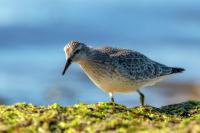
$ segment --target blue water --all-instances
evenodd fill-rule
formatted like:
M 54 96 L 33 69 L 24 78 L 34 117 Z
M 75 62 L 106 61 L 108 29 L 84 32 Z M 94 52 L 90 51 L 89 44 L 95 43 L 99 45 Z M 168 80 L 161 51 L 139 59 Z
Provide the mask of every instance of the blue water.
M 186 72 L 182 74 L 175 76 L 166 81 L 170 82 L 172 81 L 181 82 L 190 81 L 198 84 L 200 80 L 200 64 L 199 60 L 200 56 L 200 16 L 200 2 L 194 0 L 188 1 L 184 0 L 168 1 L 160 1 L 156 0 L 146 1 L 128 1 L 124 2 L 118 1 L 82 1 L 80 0 L 68 2 L 60 0 L 56 2 L 42 1 L 4 1 L 0 0 L 0 96 L 0 102 L 7 104 L 19 102 L 33 103 L 39 105 L 48 104 L 57 102 L 63 105 L 69 105 L 81 102 L 91 103 L 101 101 L 108 101 L 108 96 L 91 83 L 85 75 L 81 71 L 78 65 L 72 65 L 63 78 L 61 74 L 65 61 L 63 48 L 66 43 L 71 40 L 79 40 L 88 44 L 94 47 L 99 47 L 107 45 L 115 47 L 120 47 L 132 49 L 139 51 L 151 58 L 155 60 L 170 66 L 178 66 L 186 68 Z M 168 105 L 170 97 L 153 88 L 141 89 L 147 96 L 147 103 L 155 106 Z M 131 93 L 129 94 L 116 94 L 116 102 L 131 106 L 139 104 L 137 93 Z M 184 98 L 180 100 L 188 100 Z

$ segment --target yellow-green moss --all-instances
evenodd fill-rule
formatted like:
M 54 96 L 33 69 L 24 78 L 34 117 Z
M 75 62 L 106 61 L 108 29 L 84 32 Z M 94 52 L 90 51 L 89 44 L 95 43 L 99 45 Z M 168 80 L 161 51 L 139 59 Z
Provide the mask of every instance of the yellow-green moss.
M 47 107 L 43 106 L 38 107 L 31 104 L 25 104 L 21 103 L 14 105 L 9 106 L 3 105 L 0 106 L 0 132 L 34 132 L 64 132 L 68 133 L 79 132 L 131 132 L 162 132 L 200 132 L 200 102 L 196 101 L 189 101 L 179 104 L 166 106 L 159 108 L 149 106 L 141 107 L 136 107 L 128 108 L 122 105 L 117 104 L 113 103 L 106 103 L 102 102 L 93 104 L 85 104 L 81 103 L 73 106 L 63 107 L 57 104 L 52 104 Z

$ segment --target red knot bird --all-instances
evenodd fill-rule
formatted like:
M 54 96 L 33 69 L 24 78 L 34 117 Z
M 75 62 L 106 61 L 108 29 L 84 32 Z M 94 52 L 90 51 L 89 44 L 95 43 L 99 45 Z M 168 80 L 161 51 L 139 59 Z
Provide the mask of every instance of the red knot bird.
M 139 89 L 143 87 L 154 85 L 155 83 L 160 81 L 166 77 L 170 75 L 183 72 L 184 70 L 183 68 L 171 67 L 161 64 L 150 59 L 144 55 L 136 51 L 126 49 L 118 48 L 107 47 L 99 48 L 94 48 L 90 47 L 85 44 L 78 41 L 71 41 L 64 47 L 64 51 L 66 55 L 66 63 L 62 75 L 64 75 L 67 69 L 71 63 L 75 63 L 79 64 L 82 69 L 93 83 L 98 87 L 104 91 L 109 94 L 110 102 L 114 102 L 113 93 L 125 93 L 135 91 L 140 95 L 140 102 L 143 107 L 144 104 L 144 95 Z

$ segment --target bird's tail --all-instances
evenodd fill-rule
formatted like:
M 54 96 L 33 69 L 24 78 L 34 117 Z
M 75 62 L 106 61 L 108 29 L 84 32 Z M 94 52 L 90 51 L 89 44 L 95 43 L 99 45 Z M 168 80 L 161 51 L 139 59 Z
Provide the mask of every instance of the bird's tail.
M 171 72 L 172 74 L 177 73 L 181 73 L 186 70 L 183 68 L 179 68 L 173 67 Z

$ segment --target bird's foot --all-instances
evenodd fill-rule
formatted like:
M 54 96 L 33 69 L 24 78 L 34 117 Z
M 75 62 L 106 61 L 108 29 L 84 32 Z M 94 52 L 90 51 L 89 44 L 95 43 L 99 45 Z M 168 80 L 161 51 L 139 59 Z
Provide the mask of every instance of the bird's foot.
M 144 94 L 138 90 L 136 91 L 139 93 L 140 97 L 140 101 L 142 108 L 144 106 L 144 102 L 145 98 Z

